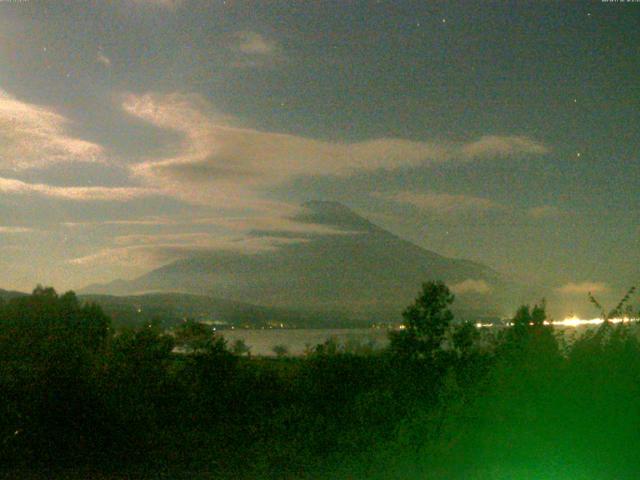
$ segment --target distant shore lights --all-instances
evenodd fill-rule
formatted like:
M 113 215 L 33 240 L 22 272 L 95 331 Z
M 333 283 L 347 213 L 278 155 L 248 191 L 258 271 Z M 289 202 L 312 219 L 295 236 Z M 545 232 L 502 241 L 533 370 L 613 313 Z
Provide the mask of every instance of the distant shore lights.
M 574 327 L 600 325 L 606 321 L 602 318 L 582 319 L 576 316 L 568 317 L 562 320 L 545 321 L 543 325 L 547 325 L 563 327 Z M 609 319 L 609 322 L 614 324 L 623 323 L 628 323 L 640 320 L 638 318 L 621 317 L 617 318 Z M 478 328 L 484 328 L 498 326 L 497 324 L 489 323 L 481 323 L 479 322 L 474 325 Z M 512 322 L 505 322 L 504 326 L 513 326 Z

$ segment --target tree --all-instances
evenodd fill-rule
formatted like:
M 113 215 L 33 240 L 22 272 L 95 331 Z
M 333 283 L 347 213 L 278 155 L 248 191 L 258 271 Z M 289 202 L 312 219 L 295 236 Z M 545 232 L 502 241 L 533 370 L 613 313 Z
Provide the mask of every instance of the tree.
M 250 348 L 246 343 L 244 339 L 237 339 L 232 345 L 231 350 L 233 354 L 240 356 L 246 355 L 250 355 L 251 346 Z
M 598 310 L 603 322 L 596 331 L 587 331 L 578 342 L 577 341 L 572 350 L 572 355 L 577 358 L 582 356 L 584 361 L 594 358 L 602 356 L 604 351 L 623 338 L 627 339 L 630 338 L 627 326 L 623 324 L 618 324 L 615 328 L 612 323 L 612 320 L 625 316 L 629 319 L 632 319 L 634 315 L 633 308 L 630 304 L 631 299 L 636 290 L 636 286 L 632 286 L 613 309 L 607 311 L 591 292 L 588 293 L 588 298 L 594 307 Z M 637 316 L 640 317 L 640 311 Z
M 452 342 L 455 349 L 461 357 L 465 357 L 469 356 L 474 346 L 480 337 L 480 332 L 472 322 L 467 321 L 457 326 L 453 332 L 452 337 Z
M 176 345 L 181 348 L 187 353 L 192 353 L 206 350 L 210 345 L 213 335 L 210 327 L 203 323 L 201 323 L 191 319 L 187 319 L 173 329 Z
M 97 305 L 81 305 L 73 291 L 59 296 L 53 288 L 38 286 L 32 294 L 13 298 L 0 307 L 0 412 L 0 464 L 11 458 L 16 460 L 23 456 L 39 459 L 83 457 L 90 450 L 92 442 L 100 442 L 104 431 L 101 426 L 104 405 L 97 391 L 97 366 L 101 364 L 110 340 L 110 320 Z M 3 450 L 9 451 L 6 458 Z
M 113 427 L 113 443 L 118 446 L 119 454 L 126 452 L 145 455 L 158 434 L 158 426 L 166 424 L 169 417 L 165 413 L 175 401 L 172 395 L 175 390 L 170 375 L 173 358 L 174 339 L 160 330 L 156 325 L 147 324 L 134 328 L 128 328 L 121 331 L 113 339 L 102 371 L 100 371 L 101 397 L 108 410 L 108 418 Z
M 605 325 L 608 325 L 611 320 L 615 318 L 618 318 L 626 314 L 629 317 L 633 315 L 632 309 L 629 303 L 637 287 L 632 286 L 613 309 L 607 312 L 597 299 L 593 296 L 591 292 L 588 293 L 588 297 L 590 301 L 599 311 Z
M 406 308 L 402 315 L 404 320 L 404 329 L 390 334 L 391 347 L 394 352 L 402 356 L 426 359 L 432 358 L 440 351 L 446 333 L 454 317 L 449 307 L 454 302 L 454 296 L 442 281 L 431 281 L 423 284 L 421 292 L 412 305 Z
M 532 307 L 525 305 L 520 306 L 511 321 L 511 328 L 506 329 L 501 337 L 501 343 L 499 351 L 505 362 L 511 364 L 527 364 L 531 368 L 542 372 L 557 364 L 560 360 L 560 348 L 552 325 L 547 323 L 546 303 L 544 299 Z
M 283 344 L 277 344 L 279 345 L 274 345 L 272 348 L 273 353 L 279 358 L 285 357 L 289 354 L 289 350 L 287 346 Z

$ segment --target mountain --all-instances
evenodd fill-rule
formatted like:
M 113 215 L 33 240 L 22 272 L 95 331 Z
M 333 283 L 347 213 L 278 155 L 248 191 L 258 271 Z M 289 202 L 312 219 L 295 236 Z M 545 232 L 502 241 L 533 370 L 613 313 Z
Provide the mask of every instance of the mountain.
M 518 287 L 487 266 L 467 260 L 448 258 L 420 247 L 393 234 L 372 223 L 342 204 L 334 202 L 309 202 L 295 219 L 299 223 L 333 227 L 338 233 L 309 235 L 301 241 L 282 245 L 277 250 L 257 253 L 216 252 L 175 261 L 129 282 L 120 280 L 104 285 L 93 285 L 84 289 L 82 293 L 131 294 L 153 291 L 181 291 L 266 307 L 366 321 L 396 321 L 404 307 L 414 299 L 422 282 L 429 280 L 444 280 L 457 294 L 455 308 L 465 316 L 500 316 L 518 303 Z M 291 237 L 289 232 L 257 232 L 252 235 Z

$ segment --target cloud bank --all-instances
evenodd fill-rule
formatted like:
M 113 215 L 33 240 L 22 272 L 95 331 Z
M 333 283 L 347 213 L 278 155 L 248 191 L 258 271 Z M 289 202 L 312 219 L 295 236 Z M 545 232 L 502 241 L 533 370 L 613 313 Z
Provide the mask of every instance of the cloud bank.
M 570 282 L 558 288 L 557 291 L 562 294 L 569 295 L 586 295 L 589 293 L 597 294 L 598 293 L 605 293 L 609 291 L 609 287 L 605 283 L 601 282 L 586 282 L 576 283 Z
M 272 55 L 276 53 L 278 49 L 277 44 L 273 41 L 268 39 L 264 36 L 262 34 L 250 31 L 241 31 L 235 33 L 234 37 L 238 43 L 237 44 L 237 49 L 244 54 L 253 55 Z
M 563 212 L 557 207 L 553 206 L 545 205 L 546 206 L 533 207 L 529 209 L 527 213 L 531 217 L 535 219 L 541 219 L 552 218 L 561 216 Z
M 490 156 L 505 157 L 545 153 L 549 150 L 539 142 L 520 136 L 483 137 L 476 141 L 464 144 L 412 141 L 394 138 L 383 138 L 353 143 L 326 142 L 293 135 L 269 132 L 235 126 L 229 119 L 215 113 L 209 104 L 199 96 L 176 94 L 127 95 L 122 104 L 125 111 L 158 127 L 174 130 L 182 134 L 183 139 L 176 153 L 161 159 L 150 159 L 133 167 L 134 174 L 149 184 L 161 186 L 174 195 L 189 201 L 228 204 L 255 197 L 256 193 L 301 176 L 329 175 L 345 177 L 362 172 L 434 165 L 453 161 L 466 162 Z M 436 196 L 425 201 L 438 202 Z M 457 203 L 464 202 L 465 198 L 457 198 Z
M 71 136 L 67 132 L 69 122 L 62 116 L 46 108 L 19 101 L 12 96 L 0 89 L 0 168 L 19 170 L 35 167 L 39 167 L 62 162 L 90 162 L 101 161 L 102 149 L 99 145 Z
M 433 213 L 446 215 L 470 212 L 478 212 L 503 209 L 503 206 L 489 199 L 469 195 L 438 193 L 399 192 L 399 193 L 387 195 L 376 195 L 396 202 L 411 205 L 422 211 Z
M 115 242 L 117 246 L 103 249 L 96 253 L 72 259 L 67 262 L 72 265 L 87 266 L 97 266 L 106 265 L 113 266 L 154 268 L 182 258 L 187 258 L 215 251 L 226 251 L 245 254 L 254 254 L 267 251 L 272 251 L 285 244 L 305 242 L 306 238 L 256 237 L 218 235 L 204 233 L 194 233 L 190 234 L 142 235 L 132 235 L 116 237 Z
M 470 294 L 480 294 L 482 295 L 489 294 L 492 290 L 490 286 L 486 281 L 482 280 L 470 279 L 466 279 L 466 280 L 450 286 L 450 290 L 454 293 L 459 295 Z
M 129 235 L 108 238 L 100 251 L 70 260 L 73 265 L 144 265 L 151 267 L 180 258 L 215 250 L 230 250 L 250 253 L 276 248 L 284 242 L 306 241 L 312 235 L 332 235 L 346 233 L 335 228 L 296 221 L 299 207 L 286 202 L 269 199 L 268 192 L 300 177 L 321 176 L 348 177 L 368 172 L 440 165 L 449 162 L 473 162 L 489 157 L 504 158 L 547 153 L 547 147 L 529 138 L 517 136 L 488 136 L 464 143 L 407 140 L 396 138 L 380 138 L 357 142 L 331 142 L 283 133 L 264 131 L 239 125 L 234 119 L 218 113 L 202 96 L 190 94 L 128 94 L 118 98 L 124 112 L 154 127 L 175 132 L 180 140 L 164 149 L 165 153 L 138 161 L 112 158 L 100 145 L 80 139 L 70 133 L 68 120 L 52 110 L 20 101 L 0 90 L 0 168 L 22 171 L 47 167 L 62 162 L 99 162 L 129 171 L 128 182 L 141 186 L 61 186 L 29 182 L 0 176 L 0 194 L 40 197 L 77 202 L 123 202 L 152 197 L 177 199 L 210 212 L 210 216 L 182 220 L 128 219 L 121 224 L 132 228 L 153 225 L 178 229 L 187 224 L 213 227 L 221 233 Z M 396 202 L 410 204 L 420 209 L 442 213 L 488 211 L 502 208 L 491 200 L 466 195 L 402 192 L 388 198 Z M 278 55 L 278 46 L 261 35 L 250 32 L 241 32 L 234 37 L 239 53 L 248 57 L 270 57 Z M 484 287 L 479 284 L 464 284 L 456 288 L 480 291 Z M 108 67 L 111 61 L 99 51 L 97 61 Z M 175 2 L 159 2 L 169 8 Z
M 6 194 L 25 195 L 33 194 L 46 197 L 60 199 L 76 201 L 118 201 L 122 202 L 132 200 L 137 198 L 146 197 L 159 194 L 159 192 L 144 188 L 132 187 L 63 187 L 41 184 L 27 183 L 19 180 L 0 177 L 0 193 Z

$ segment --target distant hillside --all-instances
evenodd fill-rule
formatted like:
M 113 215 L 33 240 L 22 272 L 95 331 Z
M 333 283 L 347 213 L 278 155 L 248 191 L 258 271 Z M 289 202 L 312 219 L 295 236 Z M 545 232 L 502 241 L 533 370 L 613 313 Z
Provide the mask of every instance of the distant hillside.
M 348 318 L 332 316 L 321 316 L 308 312 L 298 312 L 285 309 L 259 306 L 201 295 L 174 293 L 151 293 L 141 295 L 123 296 L 101 295 L 79 295 L 80 301 L 96 303 L 111 317 L 115 325 L 139 325 L 157 320 L 163 327 L 171 326 L 186 319 L 191 319 L 208 323 L 217 328 L 227 328 L 231 326 L 257 328 L 280 327 L 311 328 L 344 326 Z M 348 322 L 345 326 L 354 326 Z
M 14 298 L 27 295 L 26 293 L 15 291 L 10 291 L 2 289 L 0 289 L 0 298 L 5 301 Z
M 339 229 L 341 233 L 309 236 L 306 241 L 283 245 L 275 251 L 250 254 L 217 252 L 176 261 L 131 281 L 120 280 L 104 285 L 93 285 L 84 289 L 83 293 L 132 294 L 153 291 L 181 291 L 266 307 L 367 321 L 398 320 L 401 310 L 415 298 L 422 282 L 432 279 L 444 280 L 457 292 L 456 309 L 464 316 L 498 316 L 511 311 L 521 299 L 522 288 L 513 284 L 487 266 L 467 260 L 448 258 L 404 240 L 372 223 L 340 203 L 332 202 L 308 202 L 303 213 L 294 219 L 301 223 L 327 225 Z M 267 232 L 253 232 L 257 237 Z M 282 236 L 290 235 L 281 231 Z
M 96 303 L 110 316 L 115 326 L 138 326 L 158 321 L 162 327 L 170 327 L 186 319 L 192 319 L 209 324 L 220 329 L 234 327 L 263 328 L 278 327 L 307 328 L 329 328 L 359 326 L 348 318 L 340 315 L 326 315 L 315 312 L 260 306 L 202 295 L 169 292 L 122 296 L 98 294 L 81 294 L 77 296 L 81 302 Z M 5 301 L 28 295 L 27 293 L 0 289 L 0 299 Z

